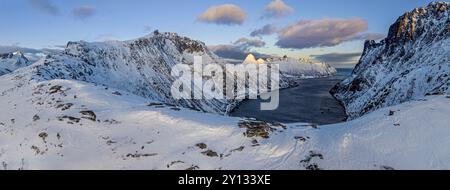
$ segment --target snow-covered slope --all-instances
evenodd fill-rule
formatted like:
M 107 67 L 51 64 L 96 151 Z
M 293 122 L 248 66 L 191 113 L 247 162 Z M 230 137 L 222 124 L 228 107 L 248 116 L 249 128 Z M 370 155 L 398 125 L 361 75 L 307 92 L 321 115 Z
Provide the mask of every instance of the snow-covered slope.
M 39 82 L 16 75 L 4 75 L 0 81 L 0 147 L 0 168 L 13 170 L 22 169 L 449 169 L 450 150 L 446 148 L 450 143 L 448 136 L 449 129 L 450 98 L 443 96 L 433 96 L 426 99 L 379 110 L 350 122 L 327 126 L 320 126 L 309 124 L 270 124 L 247 119 L 233 118 L 212 114 L 204 113 L 151 101 L 121 90 L 74 80 L 50 80 Z
M 335 97 L 344 103 L 350 117 L 354 118 L 382 107 L 394 105 L 414 99 L 421 98 L 428 94 L 442 94 L 449 90 L 450 82 L 450 17 L 449 2 L 435 2 L 423 8 L 418 8 L 401 16 L 391 27 L 387 38 L 378 43 L 371 41 L 366 42 L 363 54 L 351 77 L 336 86 L 332 91 Z
M 0 54 L 0 76 L 5 74 L 10 73 L 20 68 L 25 67 L 30 65 L 32 63 L 20 52 L 11 52 L 13 53 Z
M 450 121 L 450 96 L 440 96 L 429 96 L 421 100 L 413 101 L 391 107 L 382 108 L 352 121 L 344 123 L 320 127 L 316 130 L 306 130 L 302 136 L 307 139 L 305 145 L 301 148 L 305 151 L 310 151 L 312 156 L 306 157 L 312 159 L 306 159 L 302 163 L 306 166 L 317 166 L 323 169 L 401 169 L 450 169 L 450 150 L 446 147 L 450 145 L 450 140 L 448 136 L 450 129 L 449 125 Z

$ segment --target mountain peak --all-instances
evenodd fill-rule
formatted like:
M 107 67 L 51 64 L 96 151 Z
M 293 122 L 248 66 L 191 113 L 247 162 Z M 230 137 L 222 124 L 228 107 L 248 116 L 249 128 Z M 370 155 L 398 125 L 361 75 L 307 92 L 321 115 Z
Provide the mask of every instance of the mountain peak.
M 252 64 L 257 63 L 257 61 L 254 55 L 252 54 L 251 54 L 247 55 L 247 56 L 243 63 L 246 64 Z
M 186 52 L 189 53 L 210 53 L 206 46 L 203 42 L 180 36 L 176 33 L 172 32 L 162 32 L 156 31 L 151 34 L 133 40 L 123 41 L 92 42 L 79 41 L 69 42 L 68 43 L 64 52 L 65 54 L 69 55 L 78 56 L 84 54 L 90 50 L 95 49 L 101 49 L 114 47 L 117 48 L 129 47 L 133 49 L 145 49 L 151 46 L 165 47 L 169 49 L 177 51 L 180 53 Z
M 425 34 L 427 35 L 427 40 L 431 40 L 448 35 L 449 27 L 448 28 L 449 18 L 449 7 L 450 3 L 446 2 L 434 2 L 425 7 L 417 8 L 400 16 L 394 24 L 390 27 L 388 35 L 386 39 L 387 45 L 394 45 L 399 43 L 403 43 L 414 40 Z

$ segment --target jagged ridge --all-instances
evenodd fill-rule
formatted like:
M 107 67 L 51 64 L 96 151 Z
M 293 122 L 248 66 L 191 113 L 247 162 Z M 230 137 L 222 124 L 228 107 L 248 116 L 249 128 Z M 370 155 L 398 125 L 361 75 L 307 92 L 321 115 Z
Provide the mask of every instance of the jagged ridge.
M 449 34 L 450 27 L 449 10 L 449 3 L 445 2 L 434 2 L 423 8 L 417 8 L 410 12 L 406 13 L 397 20 L 390 28 L 389 33 L 387 38 L 378 43 L 374 41 L 367 41 L 361 58 L 354 70 L 352 76 L 335 86 L 331 91 L 334 96 L 344 104 L 350 117 L 354 118 L 382 107 L 398 104 L 416 98 L 420 98 L 426 95 L 445 93 L 449 88 L 450 59 Z

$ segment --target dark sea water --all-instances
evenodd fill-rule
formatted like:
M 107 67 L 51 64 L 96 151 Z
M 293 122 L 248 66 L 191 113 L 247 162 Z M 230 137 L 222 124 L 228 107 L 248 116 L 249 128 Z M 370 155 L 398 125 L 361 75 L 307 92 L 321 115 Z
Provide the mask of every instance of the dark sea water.
M 329 92 L 333 86 L 351 74 L 352 69 L 338 69 L 337 75 L 332 77 L 316 79 L 307 79 L 300 81 L 299 86 L 293 88 L 281 90 L 280 93 L 280 105 L 278 109 L 273 111 L 260 111 L 260 104 L 264 100 L 246 100 L 231 113 L 232 116 L 255 118 L 263 121 L 272 122 L 293 123 L 298 122 L 313 123 L 322 125 L 343 122 L 346 118 L 345 110 L 338 101 L 334 99 Z

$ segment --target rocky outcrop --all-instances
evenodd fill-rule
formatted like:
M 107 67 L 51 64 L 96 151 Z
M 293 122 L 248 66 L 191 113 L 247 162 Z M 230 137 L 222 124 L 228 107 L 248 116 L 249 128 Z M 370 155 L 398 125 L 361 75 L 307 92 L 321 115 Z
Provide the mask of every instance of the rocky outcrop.
M 443 94 L 449 91 L 450 81 L 450 32 L 449 3 L 445 2 L 434 2 L 423 8 L 417 8 L 410 12 L 404 13 L 390 28 L 387 38 L 379 42 L 371 41 L 367 41 L 364 47 L 364 51 L 360 60 L 353 72 L 352 76 L 335 86 L 331 92 L 337 99 L 343 103 L 351 119 L 375 110 L 382 107 L 389 106 L 401 103 L 428 95 L 437 94 Z

